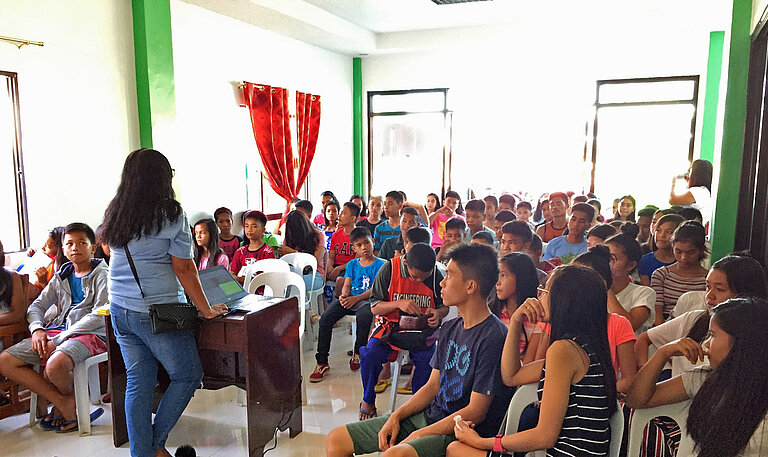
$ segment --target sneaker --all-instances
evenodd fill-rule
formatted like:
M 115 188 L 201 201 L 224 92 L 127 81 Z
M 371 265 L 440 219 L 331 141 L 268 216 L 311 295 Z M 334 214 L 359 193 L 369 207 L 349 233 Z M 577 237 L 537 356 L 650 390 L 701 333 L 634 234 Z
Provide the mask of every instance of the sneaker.
M 330 368 L 328 364 L 317 364 L 313 372 L 309 377 L 309 381 L 314 383 L 319 382 L 323 380 L 325 374 Z
M 353 371 L 356 371 L 360 369 L 360 355 L 358 354 L 354 354 L 351 358 L 349 362 L 350 369 Z

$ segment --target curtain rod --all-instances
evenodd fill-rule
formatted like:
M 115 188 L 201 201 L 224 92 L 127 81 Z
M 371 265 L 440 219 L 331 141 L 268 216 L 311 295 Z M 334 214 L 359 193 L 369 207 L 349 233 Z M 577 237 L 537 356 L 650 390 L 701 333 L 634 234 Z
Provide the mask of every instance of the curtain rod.
M 44 46 L 44 43 L 40 41 L 34 41 L 4 36 L 0 36 L 0 41 L 4 41 L 16 45 L 19 49 L 25 45 L 29 45 Z

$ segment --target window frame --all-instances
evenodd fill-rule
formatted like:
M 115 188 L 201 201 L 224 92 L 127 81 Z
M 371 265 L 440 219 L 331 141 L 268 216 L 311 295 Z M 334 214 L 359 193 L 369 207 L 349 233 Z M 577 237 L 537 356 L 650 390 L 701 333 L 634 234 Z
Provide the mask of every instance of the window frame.
M 19 231 L 18 245 L 23 251 L 29 247 L 29 232 L 28 205 L 23 161 L 22 140 L 19 96 L 18 85 L 18 76 L 17 72 L 0 71 L 0 75 L 6 78 L 7 88 L 9 94 L 13 112 L 14 131 L 14 140 L 11 145 L 12 149 L 12 157 L 14 169 L 14 185 L 16 193 L 16 202 L 18 231 Z M 13 253 L 16 249 L 7 251 Z

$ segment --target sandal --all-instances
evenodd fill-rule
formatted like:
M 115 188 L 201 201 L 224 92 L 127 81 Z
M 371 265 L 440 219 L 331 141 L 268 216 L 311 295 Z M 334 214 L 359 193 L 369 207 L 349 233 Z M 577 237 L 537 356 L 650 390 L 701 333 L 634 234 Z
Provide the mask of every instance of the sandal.
M 375 393 L 380 393 L 384 392 L 387 388 L 389 386 L 393 383 L 390 379 L 385 379 L 383 380 L 379 380 L 376 384 L 374 388 Z
M 60 424 L 54 424 L 54 422 L 59 422 L 65 418 L 61 415 L 55 415 L 56 409 L 54 406 L 51 411 L 42 418 L 39 424 L 40 428 L 46 431 L 54 430 L 59 427 Z
M 377 411 L 375 406 L 371 411 L 367 411 L 362 408 L 362 401 L 359 405 L 359 410 L 360 414 L 359 419 L 361 421 L 377 417 Z
M 53 429 L 58 433 L 67 433 L 77 431 L 79 430 L 78 419 L 73 420 L 65 421 L 60 425 Z M 103 415 L 104 411 L 104 408 L 98 408 L 90 413 L 89 419 L 91 423 Z M 74 424 L 74 427 L 65 429 L 63 428 L 68 426 Z
M 398 394 L 407 395 L 412 395 L 413 393 L 412 389 L 413 388 L 404 386 L 405 387 L 401 387 L 397 388 L 397 392 Z

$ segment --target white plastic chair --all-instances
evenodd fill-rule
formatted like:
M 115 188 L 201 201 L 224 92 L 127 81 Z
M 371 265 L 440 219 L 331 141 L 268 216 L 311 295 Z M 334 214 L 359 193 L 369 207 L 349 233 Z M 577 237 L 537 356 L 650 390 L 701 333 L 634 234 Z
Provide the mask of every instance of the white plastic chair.
M 100 354 L 90 357 L 84 361 L 76 364 L 73 371 L 74 389 L 78 427 L 80 436 L 84 436 L 91 435 L 90 404 L 97 405 L 101 403 L 100 398 L 100 383 L 98 367 L 99 363 L 107 361 L 109 353 L 105 352 Z M 37 421 L 36 415 L 37 407 L 37 394 L 33 392 L 30 398 L 30 406 L 29 425 L 34 426 Z M 39 365 L 34 368 L 39 370 Z
M 653 418 L 660 417 L 668 417 L 672 419 L 679 425 L 681 433 L 681 438 L 677 453 L 678 456 L 687 456 L 693 454 L 694 447 L 694 443 L 687 431 L 686 422 L 691 401 L 687 401 L 645 409 L 638 409 L 634 410 L 630 423 L 628 447 L 628 457 L 636 457 L 640 454 L 640 450 L 643 445 L 643 431 L 646 426 Z
M 523 411 L 528 405 L 538 402 L 538 382 L 519 386 L 510 402 L 507 413 L 506 419 L 506 423 L 503 427 L 503 434 L 513 434 L 518 432 L 520 417 Z M 611 433 L 609 456 L 613 457 L 618 457 L 620 452 L 622 438 L 624 427 L 624 417 L 621 407 L 617 403 L 617 409 L 609 420 Z M 546 456 L 546 450 L 539 450 L 526 453 L 528 457 L 534 456 L 539 457 Z
M 265 290 L 265 295 L 271 295 L 275 297 L 282 297 L 286 298 L 297 295 L 288 292 L 292 288 L 297 291 L 298 299 L 298 308 L 300 320 L 299 329 L 300 364 L 302 380 L 301 384 L 302 390 L 302 402 L 306 405 L 307 397 L 302 358 L 303 346 L 303 337 L 305 326 L 305 315 L 304 311 L 305 303 L 305 284 L 303 278 L 295 273 L 289 271 L 287 272 L 265 272 L 253 277 L 247 289 L 249 293 L 254 293 L 259 287 L 264 286 Z M 238 404 L 244 405 L 244 391 L 240 391 L 238 399 Z M 266 293 L 269 288 L 270 294 Z
M 303 276 L 305 268 L 309 267 L 311 276 L 314 281 L 317 269 L 317 260 L 314 255 L 298 252 L 284 255 L 279 259 L 289 264 L 293 272 Z M 323 295 L 323 286 L 315 290 L 306 290 L 307 299 L 305 305 L 307 314 L 314 304 L 316 305 L 316 311 L 318 315 L 322 315 L 322 309 L 317 299 Z M 314 327 L 310 322 L 309 329 L 313 338 L 315 338 Z
M 291 272 L 290 265 L 282 260 L 278 259 L 262 259 L 244 267 L 244 289 L 248 290 L 250 281 L 257 275 L 264 272 Z
M 406 360 L 410 352 L 406 350 L 399 350 L 397 358 L 395 362 L 391 362 L 392 376 L 392 383 L 390 395 L 390 409 L 389 413 L 392 414 L 396 409 L 397 394 L 398 384 L 398 379 L 400 374 L 401 368 L 406 362 Z

